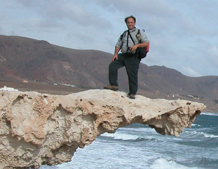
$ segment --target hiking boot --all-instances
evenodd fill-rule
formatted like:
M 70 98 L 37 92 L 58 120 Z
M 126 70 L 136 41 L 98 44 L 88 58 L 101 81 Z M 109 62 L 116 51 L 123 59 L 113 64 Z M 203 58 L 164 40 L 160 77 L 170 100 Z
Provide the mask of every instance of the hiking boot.
M 128 96 L 127 97 L 131 99 L 135 99 L 135 95 L 133 94 L 128 94 Z
M 114 85 L 110 85 L 103 88 L 105 89 L 109 89 L 115 91 L 119 90 L 118 89 L 118 86 Z

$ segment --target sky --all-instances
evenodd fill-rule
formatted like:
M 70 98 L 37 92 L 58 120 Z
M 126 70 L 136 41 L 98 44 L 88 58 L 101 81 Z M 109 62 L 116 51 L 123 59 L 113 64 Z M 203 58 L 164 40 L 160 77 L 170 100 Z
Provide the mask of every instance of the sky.
M 35 39 L 48 41 L 49 43 L 68 48 L 89 50 L 90 49 L 103 51 L 113 54 L 116 42 L 121 34 L 127 29 L 124 18 L 131 15 L 136 16 L 136 27 L 144 30 L 150 42 L 150 50 L 146 58 L 141 62 L 149 66 L 163 66 L 174 69 L 187 76 L 196 77 L 213 75 L 218 76 L 218 1 L 216 0 L 1 0 L 0 11 L 0 35 L 21 36 Z

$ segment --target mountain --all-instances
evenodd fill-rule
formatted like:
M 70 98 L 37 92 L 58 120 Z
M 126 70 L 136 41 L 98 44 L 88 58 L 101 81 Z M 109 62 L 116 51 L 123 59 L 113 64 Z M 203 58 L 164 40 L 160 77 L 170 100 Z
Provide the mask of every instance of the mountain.
M 0 35 L 0 79 L 15 79 L 19 81 L 23 81 L 42 82 L 50 84 L 60 84 L 58 85 L 66 84 L 84 88 L 101 88 L 108 84 L 108 66 L 112 58 L 112 54 L 101 51 L 93 50 L 79 50 L 62 47 L 51 44 L 48 42 L 43 40 L 39 40 L 16 36 L 8 36 Z M 150 97 L 167 97 L 171 98 L 182 97 L 186 97 L 198 99 L 207 98 L 214 100 L 218 98 L 218 76 L 190 77 L 184 75 L 176 70 L 161 66 L 148 66 L 141 63 L 139 71 L 139 94 L 146 95 Z M 128 91 L 128 82 L 126 73 L 124 67 L 119 71 L 119 75 L 118 79 L 121 90 Z M 152 53 L 150 53 L 148 57 L 152 57 Z
M 53 45 L 45 41 L 41 40 L 36 40 L 22 37 L 8 36 L 4 36 L 0 35 L 0 78 L 8 78 L 10 77 L 19 79 L 23 79 L 35 81 L 41 81 L 50 83 L 69 84 L 75 85 L 77 86 L 97 88 L 106 82 L 106 78 L 101 78 L 107 74 L 106 66 L 109 62 L 111 54 L 92 50 L 77 50 L 65 48 Z

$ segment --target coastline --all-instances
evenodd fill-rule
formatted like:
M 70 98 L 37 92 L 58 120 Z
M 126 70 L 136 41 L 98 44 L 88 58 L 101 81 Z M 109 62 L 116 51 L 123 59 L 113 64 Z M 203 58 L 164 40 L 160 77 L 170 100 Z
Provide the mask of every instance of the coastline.
M 91 89 L 92 88 L 88 88 L 74 87 L 64 85 L 56 84 L 50 84 L 42 82 L 34 82 L 32 81 L 24 82 L 16 80 L 8 80 L 0 79 L 0 88 L 2 88 L 5 86 L 17 89 L 20 91 L 34 91 L 40 93 L 44 93 L 58 95 L 67 95 L 73 93 L 75 93 Z M 139 89 L 138 94 L 152 99 L 157 99 L 162 98 L 160 99 L 175 100 L 179 99 L 184 100 L 188 100 L 190 101 L 202 103 L 206 105 L 205 113 L 217 113 L 218 108 L 218 104 L 213 101 L 212 99 L 206 98 L 200 99 L 198 100 L 190 98 L 184 97 L 168 97 L 159 95 L 159 96 L 152 95 L 144 92 Z

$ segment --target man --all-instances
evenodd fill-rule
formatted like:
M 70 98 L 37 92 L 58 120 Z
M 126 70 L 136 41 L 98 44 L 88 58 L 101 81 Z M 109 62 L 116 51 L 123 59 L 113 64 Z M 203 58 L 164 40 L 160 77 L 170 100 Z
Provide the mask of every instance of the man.
M 127 26 L 128 30 L 123 33 L 118 40 L 117 45 L 116 43 L 114 55 L 112 59 L 112 61 L 109 66 L 109 81 L 110 85 L 103 88 L 106 89 L 114 90 L 114 91 L 118 90 L 118 85 L 117 81 L 118 73 L 118 69 L 124 66 L 125 66 L 128 77 L 129 89 L 128 97 L 131 99 L 135 99 L 135 94 L 137 93 L 138 85 L 138 70 L 141 58 L 140 60 L 136 55 L 136 49 L 139 47 L 147 47 L 148 45 L 148 40 L 146 34 L 142 31 L 140 30 L 141 43 L 139 43 L 139 41 L 137 37 L 138 31 L 139 30 L 135 27 L 136 23 L 136 19 L 134 16 L 130 16 L 125 18 L 125 22 Z M 118 52 L 121 50 L 121 53 Z

